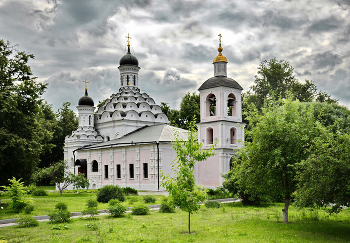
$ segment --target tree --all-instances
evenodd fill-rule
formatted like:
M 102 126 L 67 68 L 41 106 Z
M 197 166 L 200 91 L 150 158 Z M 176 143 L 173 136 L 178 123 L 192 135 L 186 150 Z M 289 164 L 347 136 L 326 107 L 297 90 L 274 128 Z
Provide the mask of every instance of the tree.
M 248 114 L 247 118 L 251 125 L 251 130 L 246 132 L 249 140 L 242 149 L 238 151 L 239 159 L 234 163 L 233 174 L 241 188 L 245 188 L 247 193 L 266 195 L 272 197 L 279 197 L 283 196 L 285 205 L 283 211 L 283 222 L 288 224 L 288 210 L 291 197 L 297 187 L 297 181 L 295 180 L 297 172 L 297 164 L 304 160 L 306 160 L 311 152 L 309 148 L 315 137 L 318 137 L 322 130 L 322 125 L 315 120 L 313 113 L 313 107 L 312 103 L 301 103 L 287 98 L 262 109 L 261 113 L 256 110 Z
M 162 110 L 162 111 L 168 118 L 170 122 L 170 125 L 177 127 L 181 127 L 182 126 L 179 115 L 179 111 L 175 109 L 171 109 L 168 103 L 163 102 L 162 101 L 160 106 Z
M 195 178 L 193 172 L 195 163 L 205 160 L 209 157 L 215 155 L 214 150 L 216 144 L 207 150 L 202 150 L 202 144 L 198 142 L 197 136 L 197 132 L 195 128 L 195 122 L 191 120 L 188 135 L 188 140 L 184 141 L 180 136 L 178 132 L 175 132 L 175 137 L 172 143 L 176 154 L 176 159 L 172 162 L 172 166 L 174 173 L 174 177 L 171 177 L 170 174 L 162 174 L 162 181 L 161 185 L 169 192 L 169 196 L 172 204 L 179 207 L 182 210 L 188 212 L 188 228 L 190 234 L 190 215 L 199 209 L 199 202 L 204 200 L 206 196 L 205 193 L 205 189 L 200 187 L 195 184 Z
M 45 143 L 52 135 L 40 122 L 40 118 L 42 114 L 40 107 L 42 103 L 40 97 L 44 92 L 46 85 L 36 81 L 36 77 L 32 77 L 31 67 L 27 64 L 29 59 L 33 59 L 34 55 L 18 51 L 8 42 L 0 40 L 0 169 L 1 173 L 0 180 L 0 185 L 4 185 L 8 184 L 8 179 L 13 177 L 22 178 L 25 183 L 28 183 L 40 160 L 40 155 L 43 149 Z
M 61 196 L 64 190 L 70 185 L 74 184 L 77 180 L 77 175 L 76 177 L 73 173 L 69 172 L 68 167 L 65 161 L 60 161 L 46 168 L 43 168 L 36 172 L 33 176 L 33 180 L 36 181 L 43 179 L 47 179 L 48 178 L 51 182 L 55 183 L 60 192 Z
M 303 161 L 299 162 L 299 171 L 297 175 L 298 185 L 295 195 L 297 204 L 302 207 L 310 206 L 313 207 L 327 207 L 332 204 L 332 210 L 329 212 L 338 212 L 341 206 L 350 206 L 350 180 L 349 176 L 350 172 L 350 134 L 339 132 L 336 133 L 326 132 L 321 136 L 315 139 L 315 143 L 310 148 L 313 152 L 313 154 Z
M 333 99 L 326 93 L 321 91 L 317 92 L 317 88 L 313 81 L 305 80 L 304 84 L 299 82 L 295 77 L 294 73 L 294 69 L 287 61 L 279 60 L 274 58 L 269 61 L 266 60 L 261 62 L 258 68 L 258 73 L 255 77 L 254 85 L 250 87 L 250 90 L 244 94 L 243 105 L 243 110 L 247 109 L 247 104 L 252 103 L 260 110 L 264 105 L 266 99 L 278 100 L 278 99 L 287 97 L 288 93 L 293 95 L 293 99 L 297 99 L 302 102 L 310 102 L 315 100 L 321 102 L 336 103 L 337 101 Z

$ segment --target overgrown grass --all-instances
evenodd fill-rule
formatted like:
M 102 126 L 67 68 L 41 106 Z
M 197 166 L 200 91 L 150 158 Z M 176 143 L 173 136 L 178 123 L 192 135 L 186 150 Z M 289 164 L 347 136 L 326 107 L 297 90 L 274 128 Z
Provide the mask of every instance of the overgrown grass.
M 73 219 L 71 223 L 54 225 L 47 222 L 41 222 L 35 230 L 13 227 L 0 228 L 0 235 L 9 242 L 267 242 L 350 242 L 350 209 L 343 210 L 340 214 L 330 216 L 322 210 L 297 210 L 291 205 L 290 210 L 290 224 L 281 224 L 281 212 L 282 204 L 271 204 L 258 207 L 244 207 L 239 203 L 226 205 L 218 209 L 202 207 L 199 211 L 191 216 L 191 228 L 195 233 L 187 234 L 187 226 L 188 214 L 177 209 L 175 214 L 163 214 L 153 210 L 149 215 L 137 216 L 128 214 L 121 218 L 113 218 L 109 216 L 100 216 L 98 220 L 92 222 L 84 218 Z

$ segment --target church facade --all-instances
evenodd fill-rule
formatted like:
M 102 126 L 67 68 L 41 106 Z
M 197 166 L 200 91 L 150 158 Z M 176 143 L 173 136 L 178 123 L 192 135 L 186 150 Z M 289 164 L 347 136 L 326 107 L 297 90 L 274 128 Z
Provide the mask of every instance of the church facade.
M 176 156 L 171 143 L 176 131 L 185 141 L 187 137 L 187 130 L 170 126 L 168 118 L 161 109 L 149 95 L 142 93 L 138 87 L 139 81 L 138 73 L 140 69 L 137 58 L 130 53 L 130 43 L 128 42 L 128 52 L 119 60 L 120 88 L 118 93 L 112 95 L 95 111 L 94 101 L 88 94 L 87 87 L 85 87 L 85 95 L 80 98 L 77 106 L 79 119 L 79 127 L 65 138 L 64 159 L 68 164 L 69 170 L 73 173 L 83 173 L 90 182 L 90 188 L 100 188 L 106 185 L 118 185 L 122 187 L 132 187 L 139 190 L 163 190 L 160 185 L 160 171 L 171 173 L 171 163 Z M 244 127 L 241 114 L 241 86 L 234 80 L 227 77 L 227 59 L 222 54 L 221 39 L 220 37 L 219 54 L 214 60 L 214 77 L 210 78 L 199 87 L 200 99 L 200 122 L 198 126 L 198 138 L 205 148 L 209 148 L 214 143 L 218 143 L 215 151 L 216 155 L 203 162 L 197 163 L 195 167 L 196 183 L 208 188 L 214 188 L 221 185 L 223 181 L 222 175 L 228 172 L 235 150 L 241 147 L 244 139 Z

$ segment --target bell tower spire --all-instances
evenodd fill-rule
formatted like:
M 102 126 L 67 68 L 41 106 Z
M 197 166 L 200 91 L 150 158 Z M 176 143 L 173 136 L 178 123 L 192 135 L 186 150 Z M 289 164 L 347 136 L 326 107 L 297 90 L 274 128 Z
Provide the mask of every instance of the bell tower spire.
M 218 51 L 219 52 L 218 56 L 214 58 L 213 65 L 214 63 L 214 76 L 217 77 L 222 76 L 227 77 L 227 59 L 222 53 L 223 49 L 221 45 L 221 40 L 222 36 L 223 35 L 219 34 L 219 42 L 220 40 Z

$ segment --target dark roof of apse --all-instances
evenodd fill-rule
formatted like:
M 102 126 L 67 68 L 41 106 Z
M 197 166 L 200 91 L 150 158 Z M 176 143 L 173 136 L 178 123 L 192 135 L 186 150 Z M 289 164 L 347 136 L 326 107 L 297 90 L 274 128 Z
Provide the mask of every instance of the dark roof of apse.
M 230 78 L 223 76 L 216 76 L 218 77 L 214 77 L 210 78 L 203 83 L 199 88 L 198 90 L 200 91 L 201 90 L 218 87 L 222 86 L 236 89 L 243 90 L 243 88 L 234 80 Z
M 82 105 L 94 106 L 94 102 L 92 98 L 88 96 L 88 93 L 86 88 L 85 91 L 85 95 L 83 96 L 79 99 L 78 104 L 79 106 Z

